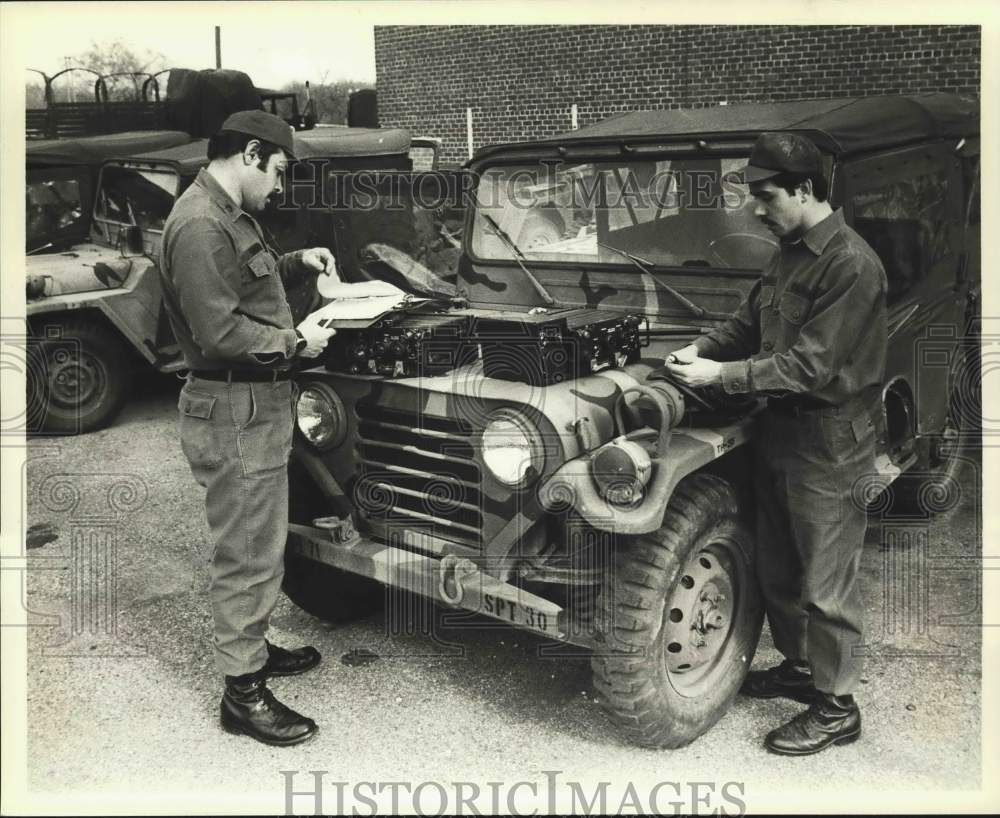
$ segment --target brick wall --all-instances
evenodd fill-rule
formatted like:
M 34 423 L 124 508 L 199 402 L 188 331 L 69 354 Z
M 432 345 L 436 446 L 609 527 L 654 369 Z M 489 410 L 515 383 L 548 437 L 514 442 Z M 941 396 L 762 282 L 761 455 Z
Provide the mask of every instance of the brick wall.
M 580 127 L 621 111 L 714 105 L 720 102 L 773 101 L 945 90 L 978 97 L 980 76 L 980 31 L 978 26 L 706 26 L 380 26 L 375 29 L 376 68 L 381 124 L 406 127 L 416 133 L 443 138 L 445 162 L 460 162 L 466 159 L 466 107 L 473 108 L 474 147 L 564 132 L 571 129 L 570 106 L 576 102 Z

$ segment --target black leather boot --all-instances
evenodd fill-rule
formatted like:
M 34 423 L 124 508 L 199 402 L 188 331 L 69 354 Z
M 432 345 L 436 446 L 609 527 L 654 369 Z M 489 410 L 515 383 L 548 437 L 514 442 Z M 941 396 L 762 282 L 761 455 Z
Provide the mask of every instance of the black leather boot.
M 806 755 L 816 753 L 834 744 L 846 744 L 857 740 L 861 733 L 860 711 L 852 695 L 838 696 L 818 691 L 816 698 L 807 711 L 800 713 L 787 723 L 769 733 L 764 740 L 765 746 L 770 752 L 783 755 Z
M 780 665 L 760 671 L 751 671 L 740 688 L 742 694 L 755 698 L 769 699 L 779 697 L 790 698 L 805 704 L 811 704 L 817 693 L 808 664 L 786 659 Z
M 322 659 L 319 653 L 312 645 L 290 650 L 276 646 L 265 640 L 268 656 L 264 669 L 267 676 L 287 676 L 301 674 L 317 666 Z
M 257 740 L 270 745 L 284 746 L 297 744 L 310 738 L 319 730 L 315 722 L 283 705 L 266 686 L 266 676 L 263 669 L 254 673 L 238 676 L 225 676 L 226 689 L 220 704 L 222 728 L 229 733 L 248 735 Z

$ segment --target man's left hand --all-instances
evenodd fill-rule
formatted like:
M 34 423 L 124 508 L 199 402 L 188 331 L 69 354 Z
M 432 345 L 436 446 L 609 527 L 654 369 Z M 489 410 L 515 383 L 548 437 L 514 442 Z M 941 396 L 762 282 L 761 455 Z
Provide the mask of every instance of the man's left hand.
M 309 270 L 333 276 L 339 280 L 339 276 L 337 272 L 335 257 L 330 250 L 324 247 L 315 247 L 303 251 L 301 258 L 302 262 Z
M 667 362 L 666 367 L 670 373 L 686 386 L 697 387 L 716 385 L 721 382 L 721 362 L 699 357 L 694 359 L 691 363 L 684 364 Z

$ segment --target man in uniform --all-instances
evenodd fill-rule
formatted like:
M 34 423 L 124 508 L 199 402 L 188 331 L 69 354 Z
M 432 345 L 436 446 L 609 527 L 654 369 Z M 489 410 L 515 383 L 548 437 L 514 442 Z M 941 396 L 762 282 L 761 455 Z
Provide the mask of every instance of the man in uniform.
M 317 724 L 280 703 L 266 686 L 267 676 L 299 674 L 319 664 L 320 655 L 312 646 L 288 651 L 265 640 L 269 616 L 277 601 L 282 578 L 288 509 L 287 463 L 292 442 L 294 394 L 290 368 L 294 357 L 317 357 L 333 332 L 308 318 L 295 329 L 284 289 L 307 276 L 335 272 L 334 256 L 324 247 L 299 251 L 276 258 L 251 213 L 262 211 L 270 196 L 282 193 L 282 175 L 294 151 L 292 129 L 281 119 L 258 109 L 232 114 L 208 143 L 209 164 L 177 201 L 164 227 L 160 264 L 165 306 L 189 373 L 179 399 L 181 445 L 197 482 L 206 489 L 206 514 L 213 545 L 209 590 L 214 622 L 214 650 L 217 667 L 225 675 L 225 691 L 221 701 L 221 722 L 225 730 L 275 745 L 293 745 L 313 736 Z
M 874 469 L 875 423 L 887 343 L 885 272 L 876 254 L 827 201 L 827 186 L 820 153 L 810 140 L 793 133 L 764 133 L 757 139 L 744 173 L 759 218 L 779 240 L 779 248 L 761 278 L 738 309 L 723 325 L 667 357 L 667 370 L 687 386 L 721 385 L 725 393 L 767 395 L 768 409 L 761 414 L 755 442 L 755 487 L 757 495 L 757 567 L 773 642 L 786 659 L 777 667 L 750 673 L 741 692 L 756 698 L 790 697 L 811 706 L 767 735 L 764 746 L 778 754 L 803 755 L 857 739 L 861 730 L 860 712 L 852 694 L 859 680 L 863 607 L 857 577 L 867 518 L 854 486 Z

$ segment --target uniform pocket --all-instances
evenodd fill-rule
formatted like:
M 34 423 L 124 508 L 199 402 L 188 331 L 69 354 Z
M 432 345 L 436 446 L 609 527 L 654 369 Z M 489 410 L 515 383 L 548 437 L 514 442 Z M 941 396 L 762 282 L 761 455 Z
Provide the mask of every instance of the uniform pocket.
M 872 418 L 866 414 L 855 417 L 851 421 L 851 425 L 854 438 L 857 443 L 862 443 L 875 436 L 875 427 Z
M 180 415 L 179 430 L 182 450 L 192 468 L 214 469 L 221 465 L 223 458 L 219 437 L 212 421 L 215 414 L 217 400 L 215 396 L 184 387 L 181 392 L 178 404 Z
M 786 322 L 797 326 L 802 324 L 806 318 L 810 304 L 809 300 L 799 294 L 791 292 L 786 292 L 781 295 L 778 304 L 779 313 Z
M 276 267 L 276 262 L 270 253 L 266 250 L 262 249 L 251 257 L 247 262 L 246 265 L 253 277 L 260 278 L 271 275 L 274 271 Z
M 823 414 L 821 418 L 821 425 L 823 441 L 828 454 L 832 459 L 839 462 L 847 460 L 858 454 L 862 445 L 871 441 L 874 437 L 874 427 L 870 418 L 865 415 L 852 418 L 841 416 Z
M 290 381 L 274 383 L 254 384 L 253 397 L 253 413 L 250 421 L 238 430 L 238 445 L 244 476 L 250 476 L 264 474 L 286 468 L 291 449 L 292 435 L 292 406 Z
M 258 410 L 257 403 L 257 394 L 254 383 L 244 382 L 232 383 L 229 388 L 229 399 L 233 425 L 240 430 L 253 424 Z M 260 390 L 259 384 L 256 390 Z

